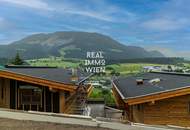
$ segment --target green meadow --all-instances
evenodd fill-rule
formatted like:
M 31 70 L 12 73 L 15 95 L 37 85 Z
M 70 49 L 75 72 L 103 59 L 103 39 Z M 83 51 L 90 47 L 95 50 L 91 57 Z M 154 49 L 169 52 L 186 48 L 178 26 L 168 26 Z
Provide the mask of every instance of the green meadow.
M 106 66 L 107 68 L 106 74 L 107 72 L 108 74 L 112 72 L 114 70 L 116 72 L 121 73 L 119 74 L 124 76 L 126 75 L 138 73 L 142 71 L 144 66 L 162 66 L 161 64 L 157 64 L 141 63 L 124 63 L 120 64 L 114 64 Z
M 34 66 L 47 66 L 56 67 L 60 67 L 64 68 L 69 67 L 75 68 L 79 66 L 82 62 L 82 61 L 75 59 L 68 59 L 56 57 L 51 57 L 53 58 L 43 58 L 39 59 L 27 60 L 26 62 L 31 65 Z
M 68 59 L 57 57 L 52 57 L 50 58 L 43 58 L 39 59 L 27 60 L 27 63 L 33 66 L 45 66 L 62 67 L 64 68 L 69 67 L 75 67 L 73 68 L 80 67 L 83 63 L 83 61 L 82 60 L 74 59 Z M 120 63 L 122 64 L 117 64 L 107 65 L 106 68 L 106 73 L 109 77 L 112 71 L 114 71 L 121 74 L 122 75 L 127 75 L 133 73 L 138 73 L 142 71 L 144 65 L 145 66 L 157 66 L 161 64 L 159 64 L 137 63 Z

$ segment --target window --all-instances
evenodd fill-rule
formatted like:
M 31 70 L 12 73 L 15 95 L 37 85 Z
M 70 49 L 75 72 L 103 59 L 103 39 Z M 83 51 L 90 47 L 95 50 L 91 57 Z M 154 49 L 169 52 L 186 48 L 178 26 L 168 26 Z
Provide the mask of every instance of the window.
M 42 93 L 42 90 L 38 87 L 27 85 L 23 85 L 25 86 L 19 86 L 20 92 L 20 100 L 21 104 L 25 104 L 25 105 L 29 104 L 34 105 L 40 105 L 42 101 L 41 97 Z

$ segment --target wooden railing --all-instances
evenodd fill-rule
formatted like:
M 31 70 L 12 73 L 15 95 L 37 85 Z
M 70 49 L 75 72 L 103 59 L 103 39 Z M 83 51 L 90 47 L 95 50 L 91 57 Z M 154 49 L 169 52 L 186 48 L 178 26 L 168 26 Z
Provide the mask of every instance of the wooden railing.
M 76 98 L 76 91 L 75 93 L 71 95 L 71 96 L 66 99 L 65 104 L 65 112 L 66 114 L 69 110 L 72 104 L 75 102 Z
M 73 107 L 81 107 L 81 108 L 85 107 L 86 98 L 87 94 L 86 90 L 87 92 L 87 89 L 85 88 L 82 87 L 84 86 L 80 86 L 76 89 L 78 90 L 73 94 L 67 99 L 66 98 L 65 107 L 65 113 L 72 113 L 73 111 Z

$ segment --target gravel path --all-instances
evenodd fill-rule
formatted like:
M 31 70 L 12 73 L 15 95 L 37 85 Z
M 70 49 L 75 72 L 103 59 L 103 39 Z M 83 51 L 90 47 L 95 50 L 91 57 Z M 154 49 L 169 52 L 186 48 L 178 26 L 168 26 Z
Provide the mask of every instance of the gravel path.
M 71 115 L 66 115 L 47 113 L 33 113 L 13 111 L 2 109 L 0 109 L 0 130 L 107 130 L 111 129 L 124 130 L 167 130 L 164 128 L 159 128 L 148 126 L 141 126 L 135 125 L 133 126 L 125 124 L 114 122 L 105 122 L 93 120 L 91 118 L 81 117 L 71 117 Z
M 19 120 L 7 119 L 0 118 L 0 130 L 110 130 L 106 128 L 91 127 L 75 125 L 59 124 L 54 123 L 50 123 L 40 122 Z

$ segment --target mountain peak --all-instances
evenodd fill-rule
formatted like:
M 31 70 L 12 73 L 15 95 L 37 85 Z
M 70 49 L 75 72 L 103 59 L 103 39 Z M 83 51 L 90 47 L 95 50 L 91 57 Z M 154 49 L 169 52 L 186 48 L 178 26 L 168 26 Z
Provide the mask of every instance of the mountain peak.
M 151 56 L 157 57 L 162 55 L 158 52 L 152 52 L 154 51 L 149 52 L 144 49 L 140 47 L 132 46 L 126 46 L 122 44 L 108 36 L 99 33 L 91 32 L 83 32 L 63 31 L 58 31 L 60 32 L 48 33 L 42 33 L 31 35 L 18 41 L 12 43 L 8 45 L 1 46 L 0 51 L 0 56 L 3 57 L 9 57 L 7 58 L 13 57 L 18 50 L 22 50 L 21 55 L 26 59 L 40 58 L 44 57 L 53 56 L 63 56 L 67 58 L 82 58 L 82 59 L 86 57 L 86 52 L 89 51 L 104 51 L 105 53 L 105 58 L 110 59 L 121 59 L 140 58 L 153 57 Z

